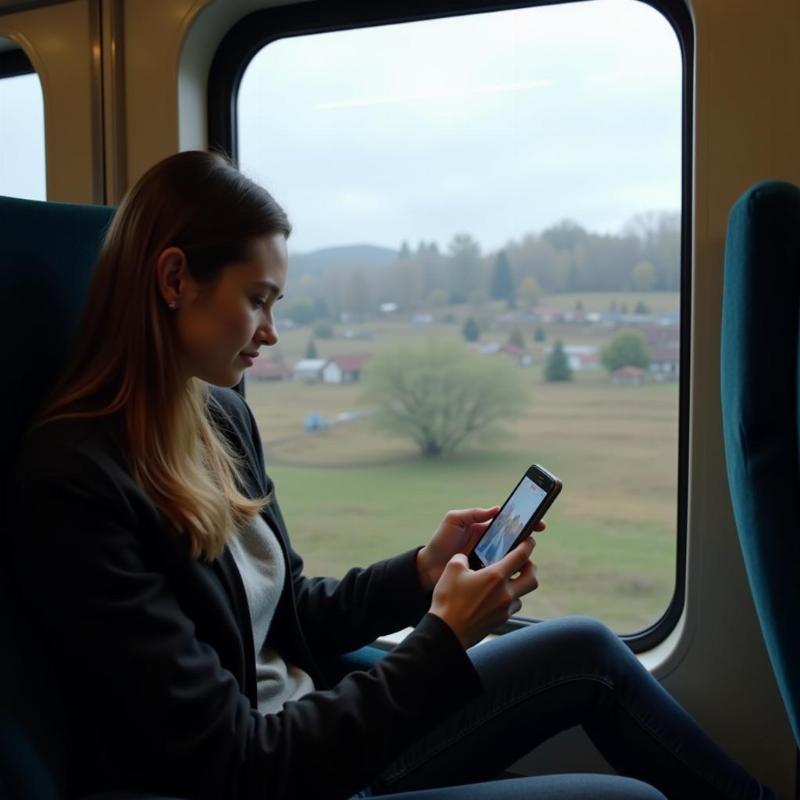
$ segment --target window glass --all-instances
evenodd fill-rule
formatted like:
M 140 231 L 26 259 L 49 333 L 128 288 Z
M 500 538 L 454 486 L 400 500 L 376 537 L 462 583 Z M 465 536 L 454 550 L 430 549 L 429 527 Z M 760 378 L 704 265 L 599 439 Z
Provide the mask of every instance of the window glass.
M 674 590 L 677 531 L 679 378 L 682 58 L 675 32 L 657 11 L 635 0 L 590 1 L 285 38 L 263 47 L 245 71 L 238 98 L 238 150 L 241 169 L 271 190 L 293 221 L 288 291 L 276 308 L 281 342 L 263 354 L 247 372 L 247 397 L 262 430 L 267 461 L 296 546 L 306 559 L 308 574 L 337 574 L 426 541 L 448 508 L 501 505 L 531 463 L 541 463 L 565 484 L 534 550 L 541 587 L 526 598 L 520 616 L 534 618 L 589 612 L 621 632 L 639 631 L 663 615 Z
M 46 187 L 43 98 L 39 78 L 35 73 L 5 77 L 0 71 L 0 194 L 4 195 L 39 200 L 46 200 Z M 0 54 L 9 50 L 2 45 L 8 42 L 0 37 Z

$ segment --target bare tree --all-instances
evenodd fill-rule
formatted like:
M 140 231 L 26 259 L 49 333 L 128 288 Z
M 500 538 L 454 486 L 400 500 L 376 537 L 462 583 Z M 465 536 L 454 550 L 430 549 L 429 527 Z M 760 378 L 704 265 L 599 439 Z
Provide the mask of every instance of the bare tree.
M 520 415 L 528 403 L 529 387 L 519 369 L 503 358 L 477 355 L 460 344 L 430 341 L 403 345 L 374 357 L 365 371 L 363 379 L 364 398 L 377 408 L 373 420 L 377 427 L 388 434 L 412 439 L 425 457 L 437 457 L 451 453 L 465 441 L 478 436 L 487 436 L 498 430 L 502 423 Z

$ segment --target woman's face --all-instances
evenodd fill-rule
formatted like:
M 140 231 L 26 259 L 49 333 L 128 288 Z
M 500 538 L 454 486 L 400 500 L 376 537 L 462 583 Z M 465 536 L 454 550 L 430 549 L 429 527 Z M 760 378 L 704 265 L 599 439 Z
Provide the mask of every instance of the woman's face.
M 181 293 L 175 299 L 177 307 L 172 313 L 177 315 L 176 325 L 181 357 L 186 378 L 195 377 L 214 385 L 228 387 L 237 385 L 248 365 L 242 354 L 257 354 L 262 345 L 271 346 L 277 343 L 278 337 L 273 318 L 273 304 L 283 296 L 287 273 L 287 252 L 285 235 L 279 234 L 253 239 L 250 258 L 224 267 L 214 287 L 202 289 L 184 272 Z

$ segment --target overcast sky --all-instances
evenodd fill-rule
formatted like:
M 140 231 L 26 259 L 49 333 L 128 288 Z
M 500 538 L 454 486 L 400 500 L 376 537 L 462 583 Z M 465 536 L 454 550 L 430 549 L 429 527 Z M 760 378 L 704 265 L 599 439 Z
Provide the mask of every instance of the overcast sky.
M 657 11 L 635 0 L 590 0 L 583 2 L 285 39 L 265 47 L 245 73 L 239 97 L 241 169 L 262 182 L 288 210 L 295 228 L 290 245 L 298 253 L 328 245 L 364 242 L 396 247 L 403 241 L 435 240 L 443 250 L 456 232 L 470 232 L 488 251 L 568 216 L 597 231 L 614 232 L 638 211 L 680 208 L 681 60 L 678 40 L 667 22 Z
M 436 241 L 443 250 L 456 232 L 471 232 L 487 251 L 567 217 L 599 232 L 616 232 L 635 213 L 650 210 L 677 210 L 680 206 L 681 61 L 678 40 L 665 18 L 638 0 L 589 0 L 576 3 L 284 39 L 263 48 L 246 71 L 239 96 L 240 164 L 244 172 L 263 183 L 287 210 L 294 225 L 290 251 L 303 252 L 337 244 L 370 243 L 397 248 L 401 242 Z M 37 78 L 33 76 L 0 81 L 0 193 L 44 198 L 43 118 Z
M 39 200 L 46 200 L 44 139 L 44 119 L 41 87 L 37 75 L 27 75 L 0 80 L 0 194 Z

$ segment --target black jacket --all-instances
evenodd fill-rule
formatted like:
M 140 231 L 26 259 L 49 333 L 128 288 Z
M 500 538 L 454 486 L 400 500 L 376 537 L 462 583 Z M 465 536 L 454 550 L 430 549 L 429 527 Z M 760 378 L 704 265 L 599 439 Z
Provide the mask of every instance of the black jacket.
M 132 479 L 124 450 L 107 419 L 54 421 L 24 437 L 12 490 L 12 555 L 16 581 L 44 636 L 65 689 L 75 752 L 76 790 L 83 793 L 118 788 L 145 790 L 199 799 L 345 798 L 365 785 L 409 743 L 481 689 L 478 676 L 449 626 L 427 612 L 431 597 L 420 589 L 413 550 L 365 569 L 353 569 L 341 580 L 302 577 L 302 559 L 292 550 L 276 500 L 262 513 L 277 534 L 287 562 L 287 579 L 268 639 L 287 661 L 309 671 L 318 690 L 286 706 L 281 713 L 264 716 L 257 711 L 254 646 L 246 597 L 239 573 L 229 550 L 213 562 L 191 559 L 186 537 L 179 536 Z M 242 488 L 249 497 L 262 496 L 274 487 L 266 475 L 258 429 L 248 406 L 235 391 L 212 387 L 210 404 L 227 438 L 247 460 Z M 368 672 L 353 672 L 332 688 L 320 668 L 319 659 L 363 646 L 378 635 L 416 624 L 415 631 Z

